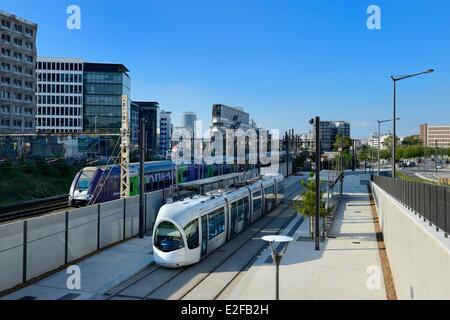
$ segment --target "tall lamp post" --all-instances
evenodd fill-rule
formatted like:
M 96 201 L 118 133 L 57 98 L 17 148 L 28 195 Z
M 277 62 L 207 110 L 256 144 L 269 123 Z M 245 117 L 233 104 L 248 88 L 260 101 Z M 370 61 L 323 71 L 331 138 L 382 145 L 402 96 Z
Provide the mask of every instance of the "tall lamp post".
M 380 175 L 380 154 L 381 142 L 380 138 L 381 132 L 381 127 L 380 129 L 382 123 L 390 122 L 394 120 L 393 119 L 390 119 L 386 120 L 377 120 L 378 124 L 378 156 L 377 154 L 378 162 L 378 175 Z M 400 118 L 395 119 L 398 120 L 400 120 Z
M 421 72 L 413 74 L 400 76 L 390 76 L 393 81 L 393 134 L 392 155 L 392 178 L 396 178 L 396 161 L 395 157 L 396 153 L 396 117 L 397 119 L 396 112 L 396 106 L 397 82 L 403 80 L 421 75 L 434 72 L 433 68 L 428 70 Z
M 279 300 L 279 267 L 282 259 L 287 249 L 289 242 L 293 241 L 293 238 L 287 236 L 279 235 L 272 235 L 268 236 L 265 236 L 261 239 L 269 243 L 272 253 L 272 259 L 273 261 L 276 265 L 276 275 L 275 290 L 275 294 L 276 300 Z M 279 243 L 285 246 L 284 247 L 280 252 L 279 252 L 275 246 L 274 248 L 274 243 Z
M 320 133 L 320 117 L 316 116 L 315 119 L 311 119 L 310 122 L 311 126 L 313 123 L 315 126 L 315 175 L 316 190 L 315 191 L 315 249 L 316 251 L 320 250 L 320 237 L 319 233 L 320 233 L 319 227 L 320 219 L 320 182 L 321 160 L 321 156 Z

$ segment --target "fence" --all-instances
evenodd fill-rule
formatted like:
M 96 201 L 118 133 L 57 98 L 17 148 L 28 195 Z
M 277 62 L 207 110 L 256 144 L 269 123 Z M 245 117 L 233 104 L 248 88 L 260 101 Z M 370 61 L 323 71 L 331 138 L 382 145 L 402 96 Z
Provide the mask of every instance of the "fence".
M 332 207 L 332 215 L 334 215 L 338 207 L 338 205 L 342 195 L 342 188 L 343 186 L 341 182 L 343 182 L 343 172 L 336 177 L 334 181 L 330 181 L 328 182 L 327 191 L 324 195 L 325 199 L 325 205 L 327 209 Z
M 444 230 L 446 238 L 450 232 L 450 188 L 430 184 L 413 182 L 381 176 L 374 176 L 374 183 L 384 190 L 402 204 L 429 223 L 435 225 L 437 231 Z

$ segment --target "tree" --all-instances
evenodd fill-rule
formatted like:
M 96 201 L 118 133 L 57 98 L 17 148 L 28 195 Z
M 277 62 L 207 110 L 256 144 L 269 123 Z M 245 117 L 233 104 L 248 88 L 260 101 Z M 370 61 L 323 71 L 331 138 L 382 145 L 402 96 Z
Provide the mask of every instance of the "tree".
M 410 136 L 404 137 L 401 144 L 404 146 L 416 146 L 421 144 L 421 142 L 419 138 L 420 137 L 416 135 L 412 135 Z
M 310 177 L 307 181 L 303 180 L 299 182 L 303 187 L 305 189 L 300 200 L 294 200 L 294 207 L 299 215 L 303 215 L 309 217 L 310 223 L 310 235 L 311 239 L 314 239 L 314 222 L 316 205 L 315 201 L 316 189 L 316 183 L 314 178 L 314 173 L 310 173 Z M 320 203 L 319 201 L 320 209 L 320 216 L 324 218 L 329 215 L 333 208 L 325 208 L 325 202 L 323 199 L 324 192 L 322 190 L 320 193 Z
M 389 150 L 393 150 L 392 149 L 393 136 L 391 135 L 385 139 L 382 143 L 384 147 L 385 147 Z M 399 144 L 400 139 L 399 139 L 397 135 L 396 140 L 396 146 L 400 145 Z

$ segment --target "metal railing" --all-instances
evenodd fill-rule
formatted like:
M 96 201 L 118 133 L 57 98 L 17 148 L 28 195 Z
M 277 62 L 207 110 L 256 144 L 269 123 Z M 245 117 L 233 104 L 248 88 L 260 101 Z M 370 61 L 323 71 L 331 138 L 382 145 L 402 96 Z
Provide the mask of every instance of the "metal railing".
M 430 226 L 435 225 L 436 231 L 443 230 L 447 238 L 450 231 L 450 188 L 446 187 L 423 183 L 413 182 L 400 179 L 396 179 L 380 176 L 375 176 L 373 180 L 375 184 L 384 190 L 398 201 L 425 221 L 429 222 Z

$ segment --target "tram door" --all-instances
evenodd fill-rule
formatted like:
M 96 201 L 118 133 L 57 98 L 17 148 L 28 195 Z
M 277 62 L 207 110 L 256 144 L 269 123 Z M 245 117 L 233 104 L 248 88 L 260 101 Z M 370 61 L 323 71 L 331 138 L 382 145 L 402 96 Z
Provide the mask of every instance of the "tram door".
M 202 236 L 201 253 L 201 257 L 203 257 L 207 254 L 207 250 L 208 232 L 208 223 L 207 218 L 208 220 L 208 215 L 205 215 L 201 217 L 202 231 Z
M 246 228 L 249 224 L 250 207 L 249 206 L 249 197 L 245 197 L 243 201 L 244 201 L 244 228 Z

